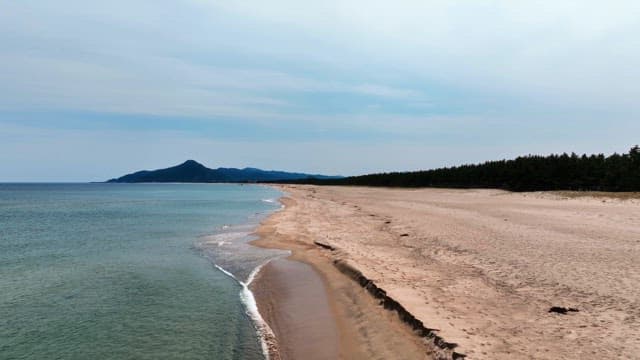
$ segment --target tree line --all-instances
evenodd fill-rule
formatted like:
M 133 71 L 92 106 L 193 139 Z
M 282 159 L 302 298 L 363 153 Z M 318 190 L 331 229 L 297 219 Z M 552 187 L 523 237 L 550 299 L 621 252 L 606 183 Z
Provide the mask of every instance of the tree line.
M 640 146 L 634 146 L 628 153 L 606 156 L 602 154 L 592 155 L 563 154 L 546 156 L 528 155 L 509 160 L 490 161 L 480 164 L 466 165 L 421 171 L 383 173 L 324 180 L 311 178 L 287 182 L 291 183 L 326 185 L 346 185 L 400 187 L 436 187 L 459 188 L 496 188 L 514 191 L 572 190 L 585 191 L 640 191 Z

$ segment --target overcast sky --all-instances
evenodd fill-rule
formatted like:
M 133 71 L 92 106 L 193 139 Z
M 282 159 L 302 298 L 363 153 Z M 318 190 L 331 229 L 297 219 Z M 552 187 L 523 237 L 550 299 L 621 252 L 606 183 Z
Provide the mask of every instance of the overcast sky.
M 347 175 L 381 171 L 422 169 L 517 156 L 530 153 L 575 152 L 600 153 L 625 152 L 640 139 L 640 1 L 340 1 L 246 0 L 237 2 L 205 0 L 92 1 L 80 0 L 0 1 L 0 181 L 100 181 L 138 169 L 163 168 L 192 158 L 209 166 L 251 167 Z

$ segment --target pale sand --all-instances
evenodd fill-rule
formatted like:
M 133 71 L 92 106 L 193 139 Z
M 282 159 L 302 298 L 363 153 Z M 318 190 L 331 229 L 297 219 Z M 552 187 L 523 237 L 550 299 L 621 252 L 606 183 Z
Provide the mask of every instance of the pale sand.
M 345 260 L 359 270 L 428 327 L 438 329 L 437 334 L 447 342 L 459 344 L 455 350 L 471 359 L 597 359 L 640 358 L 640 201 L 582 197 L 567 199 L 550 193 L 511 193 L 494 190 L 457 190 L 435 189 L 406 190 L 348 187 L 286 186 L 291 199 L 285 199 L 286 209 L 272 216 L 261 228 L 261 245 L 293 249 L 295 258 L 313 265 L 324 278 L 331 310 L 335 314 L 339 337 L 338 352 L 344 358 L 408 359 L 425 357 L 430 348 L 411 336 L 406 325 L 402 331 L 396 318 L 380 306 L 351 280 L 337 271 L 333 260 Z M 580 312 L 563 315 L 547 313 L 555 305 L 578 308 Z M 333 252 L 314 245 L 315 240 L 337 248 Z

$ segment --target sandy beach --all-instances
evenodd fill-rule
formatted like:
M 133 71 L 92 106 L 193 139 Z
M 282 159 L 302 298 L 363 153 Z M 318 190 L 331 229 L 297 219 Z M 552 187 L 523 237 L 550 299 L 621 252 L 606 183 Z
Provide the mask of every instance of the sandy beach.
M 266 266 L 254 286 L 260 309 L 278 337 L 282 358 L 417 359 L 464 357 L 471 359 L 640 359 L 640 200 L 602 197 L 569 196 L 559 193 L 512 193 L 496 190 L 396 189 L 340 187 L 284 186 L 286 209 L 269 217 L 259 229 L 257 245 L 292 250 L 291 264 L 275 263 Z M 554 306 L 579 310 L 560 314 L 548 311 Z M 308 280 L 295 282 L 298 273 Z M 314 348 L 321 348 L 325 352 L 323 357 Z

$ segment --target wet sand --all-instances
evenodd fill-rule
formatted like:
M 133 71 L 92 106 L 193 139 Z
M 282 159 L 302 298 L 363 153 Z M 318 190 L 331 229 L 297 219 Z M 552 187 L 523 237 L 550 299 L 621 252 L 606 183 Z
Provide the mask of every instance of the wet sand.
M 259 245 L 293 250 L 292 259 L 311 265 L 322 280 L 329 307 L 334 317 L 338 335 L 337 352 L 339 358 L 417 359 L 452 356 L 430 340 L 438 339 L 447 344 L 457 344 L 455 351 L 473 359 L 587 359 L 640 358 L 640 201 L 612 199 L 604 197 L 567 197 L 551 193 L 511 193 L 494 190 L 464 190 L 428 189 L 410 190 L 339 187 L 286 186 L 285 210 L 270 217 L 259 230 Z M 423 338 L 400 320 L 396 310 L 382 307 L 390 302 L 377 299 L 333 264 L 337 261 L 348 264 L 418 320 L 437 337 Z M 553 306 L 570 307 L 580 310 L 563 315 L 547 312 Z M 264 299 L 258 298 L 260 309 L 264 309 Z M 273 305 L 287 304 L 283 298 Z
M 255 296 L 260 299 L 260 312 L 272 329 L 278 341 L 278 354 L 273 354 L 272 359 L 336 359 L 338 355 L 338 335 L 336 322 L 330 307 L 322 279 L 310 265 L 292 260 L 279 259 L 270 262 L 262 268 L 252 287 Z

